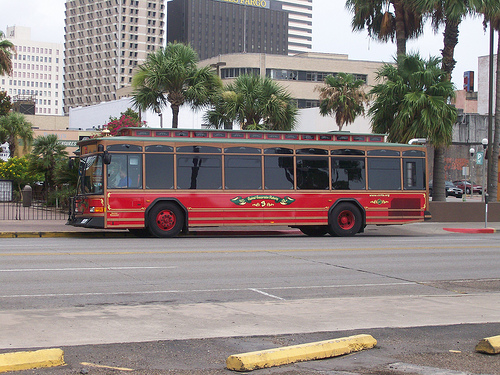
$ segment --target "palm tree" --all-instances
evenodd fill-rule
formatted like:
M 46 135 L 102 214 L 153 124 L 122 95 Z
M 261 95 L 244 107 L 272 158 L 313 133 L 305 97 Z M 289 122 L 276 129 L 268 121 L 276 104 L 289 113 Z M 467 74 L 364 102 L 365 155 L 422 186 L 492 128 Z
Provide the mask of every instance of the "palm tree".
M 445 200 L 445 186 L 444 157 L 441 162 L 440 156 L 451 142 L 452 130 L 457 114 L 455 108 L 448 104 L 448 100 L 454 96 L 454 86 L 448 79 L 447 74 L 440 68 L 441 60 L 437 58 L 430 58 L 426 61 L 416 54 L 405 56 L 397 56 L 397 67 L 386 63 L 379 71 L 376 78 L 382 82 L 373 87 L 369 94 L 374 94 L 375 100 L 368 113 L 372 116 L 372 128 L 375 133 L 387 133 L 389 141 L 405 143 L 414 138 L 427 138 L 430 144 L 434 145 L 434 169 L 433 178 L 434 182 L 433 197 L 434 201 Z
M 6 94 L 8 93 L 4 91 L 0 91 L 0 116 L 4 116 L 8 114 L 12 107 L 11 98 Z
M 206 113 L 205 118 L 208 123 L 216 128 L 221 127 L 230 128 L 232 123 L 236 121 L 242 129 L 254 129 L 283 130 L 288 131 L 293 129 L 296 124 L 297 108 L 290 94 L 281 86 L 270 78 L 257 75 L 239 75 L 235 81 L 227 85 L 214 101 L 214 108 Z
M 66 158 L 68 154 L 65 150 L 66 147 L 59 143 L 57 135 L 53 134 L 48 134 L 50 135 L 37 137 L 33 143 L 33 147 L 30 155 L 32 170 L 45 174 L 45 185 L 48 191 L 49 189 L 54 186 L 54 180 L 55 178 L 54 173 L 55 167 L 62 158 Z
M 484 6 L 486 0 L 407 0 L 413 8 L 431 18 L 434 31 L 438 32 L 439 28 L 444 25 L 444 39 L 442 53 L 442 68 L 447 73 L 450 80 L 454 68 L 456 64 L 454 57 L 454 52 L 455 48 L 458 43 L 459 28 L 460 22 L 467 16 L 479 12 Z
M 4 74 L 11 75 L 12 73 L 12 65 L 11 56 L 17 52 L 13 43 L 9 41 L 4 39 L 5 35 L 1 30 L 0 32 L 0 75 L 6 75 Z
M 151 109 L 159 113 L 163 107 L 170 103 L 173 115 L 172 122 L 172 128 L 178 128 L 178 117 L 179 107 L 188 102 L 194 108 L 206 106 L 210 103 L 211 98 L 216 89 L 222 86 L 220 78 L 216 76 L 210 67 L 197 68 L 198 57 L 195 51 L 189 46 L 178 43 L 168 43 L 166 47 L 148 55 L 145 63 L 139 66 L 139 71 L 134 75 L 132 85 L 134 89 L 132 96 L 135 106 L 140 110 Z
M 498 195 L 498 181 L 497 177 L 500 139 L 500 57 L 500 11 L 499 7 L 500 5 L 497 0 L 486 0 L 482 12 L 484 15 L 484 23 L 486 28 L 486 23 L 490 23 L 490 27 L 497 31 L 499 39 L 498 40 L 497 52 L 496 83 L 495 114 L 495 120 L 493 140 L 489 141 L 492 146 L 491 155 L 488 167 L 488 174 L 487 191 L 492 201 L 496 202 Z
M 7 142 L 9 145 L 10 156 L 14 157 L 18 139 L 21 139 L 23 143 L 23 150 L 27 149 L 33 139 L 33 135 L 32 124 L 28 121 L 26 119 L 24 115 L 16 112 L 10 112 L 8 115 L 0 117 L 0 144 Z
M 406 54 L 406 40 L 417 37 L 423 32 L 423 26 L 421 13 L 415 11 L 413 7 L 408 4 L 408 0 L 346 0 L 346 8 L 353 14 L 352 25 L 352 29 L 356 31 L 362 30 L 366 28 L 370 37 L 386 42 L 392 40 L 396 39 L 397 51 L 397 55 L 402 55 Z
M 365 106 L 368 102 L 368 98 L 362 87 L 366 81 L 359 79 L 356 80 L 352 74 L 339 73 L 335 76 L 329 74 L 324 81 L 324 85 L 315 87 L 320 93 L 319 97 L 320 101 L 319 107 L 321 116 L 334 116 L 340 132 L 343 126 L 352 123 L 359 114 L 364 114 Z

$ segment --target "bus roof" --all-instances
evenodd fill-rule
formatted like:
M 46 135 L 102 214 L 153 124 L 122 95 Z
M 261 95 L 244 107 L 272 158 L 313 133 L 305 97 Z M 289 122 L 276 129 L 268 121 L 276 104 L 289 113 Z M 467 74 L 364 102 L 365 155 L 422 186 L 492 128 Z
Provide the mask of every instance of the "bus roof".
M 306 132 L 266 131 L 236 130 L 193 129 L 151 128 L 133 127 L 119 129 L 117 136 L 109 136 L 89 139 L 80 141 L 79 144 L 87 144 L 93 141 L 124 141 L 128 142 L 139 141 L 153 141 L 166 142 L 170 141 L 183 142 L 190 142 L 211 143 L 215 142 L 226 143 L 245 143 L 249 144 L 262 143 L 268 144 L 313 145 L 342 145 L 351 147 L 355 144 L 359 146 L 376 146 L 380 147 L 387 146 L 425 147 L 425 146 L 390 143 L 385 142 L 385 135 L 379 134 L 369 134 L 342 132 Z

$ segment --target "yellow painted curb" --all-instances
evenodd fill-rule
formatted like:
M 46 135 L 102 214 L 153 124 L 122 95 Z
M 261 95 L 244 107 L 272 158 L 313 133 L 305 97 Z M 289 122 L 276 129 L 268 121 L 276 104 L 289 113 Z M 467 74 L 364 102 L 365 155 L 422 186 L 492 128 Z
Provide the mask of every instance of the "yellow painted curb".
M 486 338 L 485 338 L 480 341 L 477 345 L 475 349 L 476 351 L 489 354 L 496 354 L 500 353 L 500 336 L 494 336 Z
M 251 371 L 257 369 L 270 367 L 304 361 L 334 357 L 365 349 L 373 348 L 378 342 L 370 335 L 363 334 L 342 338 L 311 343 L 252 352 L 233 355 L 229 356 L 226 361 L 226 365 L 228 369 L 238 371 Z
M 8 353 L 0 354 L 0 373 L 46 367 L 52 367 L 64 365 L 64 352 L 60 349 L 44 349 L 44 350 L 21 352 Z

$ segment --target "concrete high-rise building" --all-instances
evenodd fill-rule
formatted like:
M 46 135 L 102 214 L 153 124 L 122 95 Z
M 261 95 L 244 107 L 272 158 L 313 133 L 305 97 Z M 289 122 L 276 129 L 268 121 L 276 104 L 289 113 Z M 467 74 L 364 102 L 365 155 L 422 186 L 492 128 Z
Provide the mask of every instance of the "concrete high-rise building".
M 64 112 L 68 113 L 70 107 L 86 106 L 117 99 L 117 91 L 130 86 L 135 67 L 145 61 L 147 54 L 156 50 L 164 45 L 165 11 L 164 0 L 66 0 L 65 33 Z
M 189 43 L 197 52 L 201 60 L 221 54 L 234 53 L 262 53 L 288 55 L 288 13 L 282 9 L 281 2 L 273 0 L 172 0 L 167 3 L 167 42 L 176 42 Z
M 10 96 L 16 111 L 30 115 L 63 115 L 63 48 L 62 44 L 31 40 L 31 29 L 27 27 L 16 26 L 6 27 L 6 39 L 13 43 L 17 53 L 12 55 L 12 61 L 13 71 L 11 76 L 0 76 L 0 91 L 5 91 Z
M 292 55 L 305 52 L 311 52 L 312 48 L 312 14 L 313 0 L 282 0 L 282 9 L 288 12 L 289 16 L 288 29 L 288 54 Z

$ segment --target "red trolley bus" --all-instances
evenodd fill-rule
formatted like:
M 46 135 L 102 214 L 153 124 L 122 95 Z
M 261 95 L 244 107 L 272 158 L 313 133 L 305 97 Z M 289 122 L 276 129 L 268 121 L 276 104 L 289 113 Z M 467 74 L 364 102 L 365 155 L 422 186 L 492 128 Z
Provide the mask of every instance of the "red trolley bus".
M 425 146 L 385 143 L 383 135 L 340 133 L 300 133 L 294 132 L 125 128 L 117 136 L 88 139 L 80 142 L 80 162 L 77 194 L 74 198 L 69 223 L 78 227 L 128 229 L 132 232 L 159 237 L 172 237 L 193 227 L 222 226 L 288 226 L 298 228 L 306 235 L 319 236 L 329 233 L 334 236 L 350 236 L 363 231 L 367 224 L 401 224 L 429 219 L 426 150 Z

